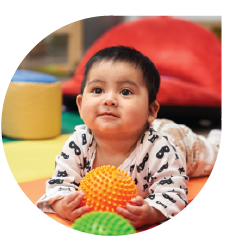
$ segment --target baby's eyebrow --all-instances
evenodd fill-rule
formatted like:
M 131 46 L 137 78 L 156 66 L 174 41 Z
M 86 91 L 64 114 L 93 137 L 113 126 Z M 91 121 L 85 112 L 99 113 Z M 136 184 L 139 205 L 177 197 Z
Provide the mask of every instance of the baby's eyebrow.
M 129 80 L 123 80 L 121 81 L 117 81 L 117 83 L 122 84 L 127 83 L 132 85 L 138 88 L 140 87 L 133 81 Z
M 88 83 L 87 86 L 88 88 L 90 85 L 90 84 L 98 82 L 99 83 L 106 83 L 103 81 L 98 79 L 94 79 Z
M 127 80 L 121 80 L 116 82 L 119 84 L 123 84 L 127 83 L 132 85 L 138 88 L 140 87 L 133 81 L 129 80 L 125 79 Z M 99 79 L 94 79 L 88 83 L 87 86 L 88 88 L 90 85 L 90 84 L 98 82 L 96 83 L 104 83 L 105 85 L 106 82 Z

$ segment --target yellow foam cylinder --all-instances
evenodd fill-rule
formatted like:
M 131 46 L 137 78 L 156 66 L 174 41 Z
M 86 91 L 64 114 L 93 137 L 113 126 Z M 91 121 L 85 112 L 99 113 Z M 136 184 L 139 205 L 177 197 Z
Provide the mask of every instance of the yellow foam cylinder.
M 12 81 L 9 86 L 5 98 L 2 114 L 2 134 L 11 138 L 18 139 L 45 139 L 55 137 L 61 133 L 61 111 L 62 101 L 61 84 L 60 82 L 46 83 L 16 82 Z

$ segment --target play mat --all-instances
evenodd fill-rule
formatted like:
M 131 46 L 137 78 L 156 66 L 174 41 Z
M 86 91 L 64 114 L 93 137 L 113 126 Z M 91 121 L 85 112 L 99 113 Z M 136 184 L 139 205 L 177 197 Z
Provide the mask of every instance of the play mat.
M 42 140 L 16 140 L 5 137 L 2 138 L 5 154 L 12 173 L 20 187 L 33 204 L 45 193 L 45 183 L 53 174 L 55 166 L 55 156 L 60 153 L 63 145 L 74 130 L 75 125 L 84 124 L 77 112 L 62 112 L 62 120 L 61 135 L 57 136 L 54 138 Z M 189 203 L 193 200 L 203 187 L 209 177 L 200 177 L 198 178 L 190 178 L 188 185 L 188 197 Z M 49 217 L 66 226 L 71 227 L 72 222 L 63 219 L 59 216 L 55 214 L 46 213 Z M 136 230 L 139 232 L 146 230 L 155 226 L 156 225 L 146 226 Z

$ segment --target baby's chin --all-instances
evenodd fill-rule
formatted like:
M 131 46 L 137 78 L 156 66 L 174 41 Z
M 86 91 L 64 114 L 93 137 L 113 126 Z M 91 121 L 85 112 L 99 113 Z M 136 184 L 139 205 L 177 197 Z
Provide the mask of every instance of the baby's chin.
M 94 134 L 102 134 L 109 135 L 107 134 L 113 135 L 111 134 L 118 135 L 122 133 L 124 133 L 124 130 L 118 126 L 114 125 L 108 125 L 102 124 L 104 125 L 99 125 L 96 127 L 92 127 L 91 129 Z
M 109 134 L 118 134 L 122 132 L 117 128 L 109 127 L 101 127 L 97 129 L 99 130 L 98 131 L 102 133 Z

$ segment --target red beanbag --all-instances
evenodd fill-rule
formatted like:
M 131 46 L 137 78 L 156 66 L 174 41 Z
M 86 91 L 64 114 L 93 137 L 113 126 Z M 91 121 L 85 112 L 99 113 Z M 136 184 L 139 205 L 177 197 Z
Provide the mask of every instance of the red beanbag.
M 159 91 L 157 95 L 157 100 L 161 105 L 188 106 L 221 107 L 221 45 L 218 39 L 208 30 L 192 22 L 168 17 L 152 17 L 137 20 L 124 22 L 112 28 L 105 33 L 97 40 L 93 44 L 86 52 L 78 66 L 74 76 L 62 85 L 63 96 L 75 96 L 79 94 L 82 80 L 84 67 L 86 63 L 97 51 L 106 47 L 121 45 L 133 47 L 141 52 L 152 60 L 161 75 L 161 82 Z

